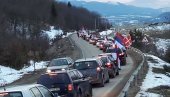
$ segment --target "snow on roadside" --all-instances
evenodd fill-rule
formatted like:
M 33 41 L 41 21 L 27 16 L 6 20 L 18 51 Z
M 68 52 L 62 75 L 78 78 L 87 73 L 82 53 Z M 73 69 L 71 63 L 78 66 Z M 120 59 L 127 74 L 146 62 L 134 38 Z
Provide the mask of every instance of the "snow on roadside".
M 170 86 L 170 77 L 169 77 L 164 74 L 160 74 L 152 72 L 152 69 L 155 68 L 163 68 L 164 65 L 170 66 L 170 64 L 165 62 L 165 61 L 162 60 L 155 56 L 151 55 L 147 55 L 147 57 L 151 57 L 154 61 L 157 61 L 153 63 L 150 61 L 148 61 L 149 69 L 149 70 L 143 82 L 141 88 L 140 86 L 140 90 L 136 96 L 137 97 L 164 97 L 161 95 L 147 92 L 148 89 L 151 88 L 152 88 L 162 85 Z
M 50 40 L 55 39 L 57 35 L 62 35 L 63 33 L 64 32 L 60 29 L 58 30 L 54 29 L 54 26 L 51 26 L 49 31 L 42 31 L 45 32 Z
M 158 38 L 158 42 L 157 40 L 155 44 L 158 50 L 163 50 L 164 54 L 170 45 L 170 39 L 162 39 Z
M 112 30 L 109 30 L 105 31 L 99 32 L 102 37 L 103 34 L 103 36 L 111 34 L 113 31 Z
M 30 72 L 34 71 L 34 67 L 32 63 L 29 67 L 24 67 L 24 68 L 20 70 L 16 70 L 9 67 L 1 66 L 0 64 L 0 86 L 4 84 L 8 84 L 13 82 L 21 78 L 23 78 L 21 77 L 25 74 L 31 73 Z M 41 69 L 46 68 L 46 67 L 48 63 L 49 62 L 43 61 L 39 62 L 35 62 L 35 69 L 37 70 Z

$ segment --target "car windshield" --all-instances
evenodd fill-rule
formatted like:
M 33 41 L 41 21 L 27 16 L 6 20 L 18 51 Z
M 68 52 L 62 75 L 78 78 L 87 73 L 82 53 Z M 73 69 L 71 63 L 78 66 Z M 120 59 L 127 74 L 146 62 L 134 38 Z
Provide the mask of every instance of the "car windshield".
M 51 61 L 49 65 L 50 66 L 57 66 L 68 65 L 68 63 L 66 59 L 55 59 Z
M 74 64 L 74 68 L 79 70 L 86 69 L 96 68 L 98 65 L 96 61 L 83 61 L 81 62 L 75 62 Z
M 22 93 L 20 92 L 16 92 L 18 91 L 14 92 L 0 92 L 0 97 L 23 97 Z
M 107 48 L 106 53 L 113 53 L 114 51 L 114 49 L 108 49 Z
M 37 82 L 39 84 L 41 84 L 47 87 L 48 88 L 52 87 L 51 86 L 51 85 L 58 84 L 65 84 L 70 83 L 70 81 L 69 77 L 67 73 L 58 73 L 54 75 L 47 74 L 43 75 L 41 75 Z
M 105 65 L 107 62 L 107 57 L 101 57 L 101 59 Z

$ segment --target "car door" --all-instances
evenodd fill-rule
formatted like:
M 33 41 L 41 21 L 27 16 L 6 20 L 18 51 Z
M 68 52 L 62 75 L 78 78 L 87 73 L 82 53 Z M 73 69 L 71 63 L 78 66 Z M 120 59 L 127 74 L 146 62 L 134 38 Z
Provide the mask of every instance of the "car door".
M 107 81 L 109 77 L 108 72 L 108 68 L 105 66 L 104 61 L 103 63 L 101 59 L 100 59 L 98 60 L 102 70 L 105 77 L 105 79 L 103 80 Z
M 58 94 L 57 93 L 53 95 L 48 89 L 42 86 L 38 86 L 37 88 L 39 89 L 43 96 L 43 97 L 58 97 Z M 56 96 L 54 96 L 54 95 L 55 95 Z
M 83 77 L 83 75 L 80 71 L 76 70 L 74 72 L 78 77 L 79 83 L 82 88 L 83 92 L 83 93 L 87 94 L 91 94 L 92 90 L 92 88 L 88 78 Z

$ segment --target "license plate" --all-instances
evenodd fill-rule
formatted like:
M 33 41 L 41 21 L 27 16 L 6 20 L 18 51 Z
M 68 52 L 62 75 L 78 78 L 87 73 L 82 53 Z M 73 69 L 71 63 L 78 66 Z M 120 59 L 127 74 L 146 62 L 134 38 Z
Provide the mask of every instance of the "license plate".
M 60 88 L 50 88 L 52 89 L 48 89 L 51 91 L 60 91 Z

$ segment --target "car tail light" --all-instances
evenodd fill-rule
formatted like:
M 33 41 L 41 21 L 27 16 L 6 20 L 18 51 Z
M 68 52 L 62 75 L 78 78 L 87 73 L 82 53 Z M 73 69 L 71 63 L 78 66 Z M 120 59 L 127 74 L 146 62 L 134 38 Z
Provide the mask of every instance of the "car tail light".
M 0 96 L 5 96 L 9 94 L 6 92 L 0 92 Z
M 100 72 L 101 70 L 100 66 L 99 68 L 98 66 L 96 69 L 97 72 Z
M 124 53 L 120 53 L 119 56 L 125 55 L 124 54 Z
M 107 63 L 106 65 L 108 68 L 112 68 L 112 64 L 111 63 Z
M 68 85 L 67 87 L 68 91 L 72 91 L 73 89 L 73 85 L 72 84 L 68 84 Z

